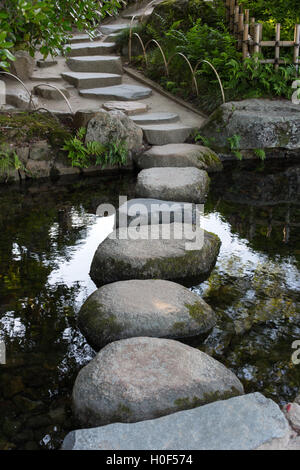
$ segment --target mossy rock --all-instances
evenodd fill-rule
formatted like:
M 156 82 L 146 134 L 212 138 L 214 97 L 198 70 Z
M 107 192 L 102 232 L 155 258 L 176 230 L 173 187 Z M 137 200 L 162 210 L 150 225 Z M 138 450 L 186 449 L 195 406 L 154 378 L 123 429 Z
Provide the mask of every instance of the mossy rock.
M 213 311 L 197 294 L 178 284 L 164 280 L 128 280 L 105 285 L 93 293 L 86 301 L 79 312 L 78 321 L 80 329 L 94 349 L 98 350 L 110 342 L 137 336 L 174 338 L 181 338 L 197 336 L 207 334 L 216 325 L 216 317 Z
M 179 280 L 198 277 L 204 278 L 208 276 L 215 264 L 219 251 L 221 243 L 217 235 L 204 231 L 202 236 L 199 231 L 200 240 L 195 242 L 195 233 L 191 233 L 192 225 L 173 223 L 170 226 L 170 239 L 163 239 L 163 225 L 157 226 L 158 239 L 151 239 L 151 226 L 142 226 L 138 235 L 135 229 L 120 228 L 113 232 L 97 249 L 92 262 L 90 274 L 95 283 L 99 286 L 111 282 L 132 279 L 158 279 Z M 187 233 L 180 239 L 174 238 L 174 234 Z
M 116 422 L 134 422 L 153 419 L 179 411 L 234 396 L 244 394 L 243 386 L 234 373 L 229 370 L 219 362 L 201 351 L 174 340 L 157 338 L 142 337 L 129 339 L 113 342 L 100 351 L 92 361 L 80 371 L 76 379 L 73 390 L 73 407 L 75 415 L 83 426 L 100 426 Z

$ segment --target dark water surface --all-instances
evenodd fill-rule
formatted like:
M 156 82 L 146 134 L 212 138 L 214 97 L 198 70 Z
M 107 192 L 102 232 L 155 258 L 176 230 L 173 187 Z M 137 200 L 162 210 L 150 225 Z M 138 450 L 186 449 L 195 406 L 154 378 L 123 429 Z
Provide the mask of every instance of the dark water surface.
M 92 257 L 98 245 L 109 233 L 112 223 L 110 219 L 100 219 L 95 216 L 97 205 L 107 202 L 117 206 L 119 194 L 134 197 L 134 178 L 126 176 L 113 179 L 88 179 L 68 185 L 32 185 L 17 191 L 12 188 L 0 188 L 0 339 L 6 343 L 7 365 L 0 365 L 0 449 L 54 449 L 59 447 L 66 433 L 77 426 L 70 409 L 70 395 L 77 372 L 93 357 L 94 353 L 76 327 L 76 315 L 84 300 L 96 288 L 88 274 Z M 294 398 L 300 387 L 300 365 L 292 364 L 292 342 L 300 338 L 300 164 L 278 161 L 270 163 L 241 163 L 229 164 L 223 173 L 212 177 L 210 196 L 205 207 L 204 228 L 218 234 L 223 243 L 216 267 L 207 281 L 194 288 L 218 313 L 218 324 L 203 344 L 199 345 L 195 340 L 190 343 L 214 356 L 235 372 L 242 381 L 247 392 L 260 391 L 280 404 Z

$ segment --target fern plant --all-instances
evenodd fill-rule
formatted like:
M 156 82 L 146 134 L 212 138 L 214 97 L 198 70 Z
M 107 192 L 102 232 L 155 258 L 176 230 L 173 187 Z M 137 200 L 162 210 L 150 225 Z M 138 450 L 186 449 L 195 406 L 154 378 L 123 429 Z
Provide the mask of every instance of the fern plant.
M 96 141 L 92 141 L 85 143 L 86 129 L 81 127 L 77 132 L 75 136 L 70 139 L 66 140 L 62 149 L 68 152 L 68 156 L 71 160 L 72 166 L 82 168 L 87 168 L 94 165 L 99 165 L 103 167 L 110 164 L 115 165 L 119 164 L 122 165 L 126 164 L 128 152 L 127 142 L 120 140 L 111 140 L 107 146 Z
M 16 170 L 21 170 L 26 172 L 26 170 L 23 164 L 19 158 L 15 151 L 12 151 L 1 146 L 0 151 L 0 178 L 4 178 L 6 182 L 7 181 L 11 175 L 12 172 Z
M 227 140 L 230 146 L 230 149 L 237 159 L 242 160 L 243 156 L 239 149 L 240 148 L 240 144 L 241 136 L 236 134 L 232 135 L 234 136 L 228 138 Z

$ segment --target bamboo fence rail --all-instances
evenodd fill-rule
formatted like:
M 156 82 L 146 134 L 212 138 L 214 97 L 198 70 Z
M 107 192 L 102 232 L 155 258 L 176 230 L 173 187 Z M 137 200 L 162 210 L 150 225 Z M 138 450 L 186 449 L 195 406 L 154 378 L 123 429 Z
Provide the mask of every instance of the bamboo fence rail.
M 261 53 L 264 47 L 274 48 L 274 59 L 260 59 L 260 63 L 270 64 L 274 64 L 275 69 L 278 69 L 279 65 L 286 64 L 286 61 L 280 58 L 280 49 L 289 47 L 293 48 L 293 64 L 295 65 L 297 72 L 299 72 L 300 60 L 300 24 L 295 25 L 293 41 L 284 41 L 280 40 L 281 34 L 281 26 L 278 22 L 275 29 L 275 41 L 263 41 L 263 23 L 258 23 L 255 18 L 251 17 L 249 9 L 244 9 L 242 5 L 239 4 L 239 0 L 225 0 L 226 12 L 226 20 L 229 25 L 229 28 L 232 34 L 236 37 L 238 49 L 242 51 L 243 57 L 244 60 L 254 54 Z

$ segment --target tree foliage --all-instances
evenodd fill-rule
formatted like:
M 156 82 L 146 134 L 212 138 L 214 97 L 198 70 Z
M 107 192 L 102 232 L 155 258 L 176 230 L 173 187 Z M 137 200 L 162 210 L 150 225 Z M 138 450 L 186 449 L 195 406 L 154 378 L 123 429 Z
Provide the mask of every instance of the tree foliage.
M 59 50 L 62 50 L 63 46 L 70 36 L 74 26 L 80 31 L 86 31 L 93 35 L 93 32 L 101 20 L 108 14 L 113 15 L 121 6 L 119 0 L 86 0 L 82 1 L 74 0 L 0 0 L 0 67 L 5 68 L 8 66 L 7 59 L 12 59 L 10 51 L 21 49 L 28 50 L 32 56 L 37 49 L 46 57 L 48 54 L 55 56 Z

